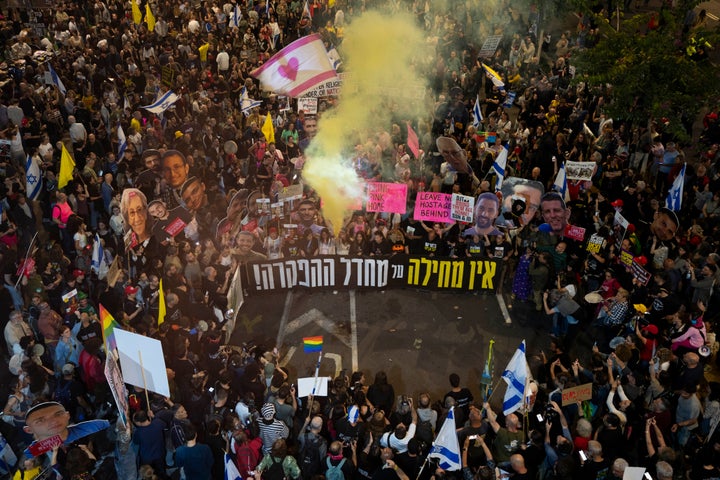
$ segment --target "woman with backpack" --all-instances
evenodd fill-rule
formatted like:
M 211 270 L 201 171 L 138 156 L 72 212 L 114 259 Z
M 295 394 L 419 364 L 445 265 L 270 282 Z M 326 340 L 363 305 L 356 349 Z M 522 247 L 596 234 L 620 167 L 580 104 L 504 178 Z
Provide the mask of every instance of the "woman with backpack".
M 255 470 L 255 480 L 275 480 L 296 479 L 300 477 L 301 471 L 294 457 L 288 454 L 287 445 L 284 439 L 280 438 L 273 443 L 270 453 L 266 454 Z

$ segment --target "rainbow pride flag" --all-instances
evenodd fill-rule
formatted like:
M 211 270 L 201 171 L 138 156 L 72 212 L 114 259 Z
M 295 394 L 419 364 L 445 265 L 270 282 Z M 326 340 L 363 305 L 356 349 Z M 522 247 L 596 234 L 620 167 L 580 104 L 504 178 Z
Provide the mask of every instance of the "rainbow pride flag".
M 119 326 L 113 317 L 105 308 L 102 304 L 99 304 L 99 312 L 104 344 L 107 345 L 108 351 L 112 351 L 117 349 L 117 346 L 114 334 L 114 329 Z
M 304 352 L 307 353 L 318 352 L 322 351 L 323 341 L 323 336 L 314 336 L 312 337 L 304 337 L 303 340 Z

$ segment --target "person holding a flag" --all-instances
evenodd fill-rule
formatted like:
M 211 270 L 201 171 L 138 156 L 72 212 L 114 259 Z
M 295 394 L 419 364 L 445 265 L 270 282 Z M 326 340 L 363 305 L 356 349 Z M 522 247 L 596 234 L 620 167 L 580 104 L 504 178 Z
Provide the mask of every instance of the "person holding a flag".
M 497 420 L 497 415 L 492 409 L 489 403 L 486 402 L 483 406 L 486 411 L 487 418 L 490 425 L 496 435 L 494 444 L 496 455 L 496 461 L 498 464 L 510 461 L 511 456 L 519 450 L 524 441 L 524 434 L 522 430 L 522 424 L 520 419 L 516 413 L 510 413 L 505 416 L 505 427 L 502 427 Z

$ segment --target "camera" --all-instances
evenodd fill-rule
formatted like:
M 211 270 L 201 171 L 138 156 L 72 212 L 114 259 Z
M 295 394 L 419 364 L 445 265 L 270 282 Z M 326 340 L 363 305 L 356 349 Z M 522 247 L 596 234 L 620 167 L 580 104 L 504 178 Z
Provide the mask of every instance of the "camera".
M 549 404 L 545 406 L 545 419 L 552 422 L 559 418 L 559 414 L 555 411 L 552 405 Z

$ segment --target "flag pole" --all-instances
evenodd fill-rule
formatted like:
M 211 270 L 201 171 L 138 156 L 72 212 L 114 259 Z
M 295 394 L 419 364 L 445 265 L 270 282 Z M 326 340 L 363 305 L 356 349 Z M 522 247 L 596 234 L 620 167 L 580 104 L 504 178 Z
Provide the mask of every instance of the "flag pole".
M 36 231 L 29 245 L 23 262 L 21 274 L 18 277 L 18 279 L 15 285 L 16 290 L 22 278 L 28 259 L 31 250 L 35 240 L 38 234 L 38 232 Z
M 139 360 L 143 382 L 143 386 L 145 394 L 147 407 L 149 411 L 150 409 L 150 405 L 148 392 L 146 379 L 144 365 L 143 366 L 142 354 L 140 350 L 138 350 Z
M 309 405 L 309 415 L 312 411 L 312 406 L 314 402 L 314 397 L 317 390 L 318 384 L 319 374 L 319 370 L 323 354 L 321 349 L 319 354 L 316 366 L 314 377 L 314 382 L 312 392 L 311 394 L 312 398 Z

